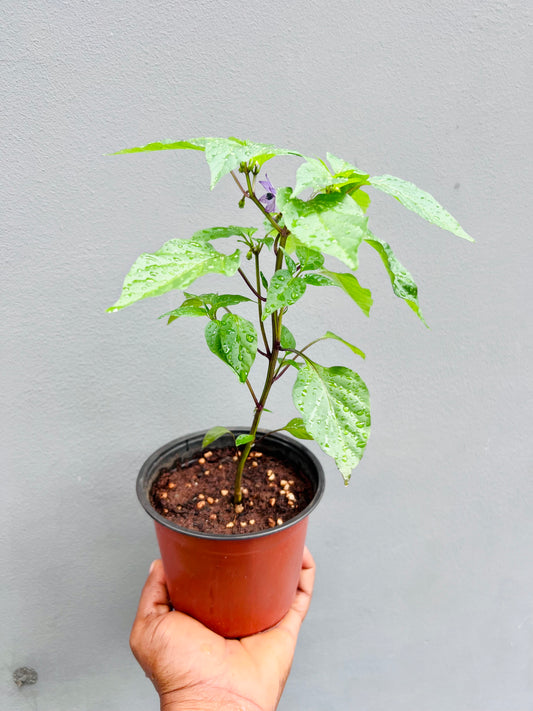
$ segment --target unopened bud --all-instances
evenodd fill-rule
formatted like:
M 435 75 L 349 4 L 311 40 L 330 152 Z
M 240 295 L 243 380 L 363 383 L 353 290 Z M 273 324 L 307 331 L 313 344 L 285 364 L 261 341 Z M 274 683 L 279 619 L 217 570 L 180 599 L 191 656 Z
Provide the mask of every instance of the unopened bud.
M 244 208 L 245 204 L 245 197 L 243 194 L 243 197 L 239 200 L 238 205 L 240 209 Z

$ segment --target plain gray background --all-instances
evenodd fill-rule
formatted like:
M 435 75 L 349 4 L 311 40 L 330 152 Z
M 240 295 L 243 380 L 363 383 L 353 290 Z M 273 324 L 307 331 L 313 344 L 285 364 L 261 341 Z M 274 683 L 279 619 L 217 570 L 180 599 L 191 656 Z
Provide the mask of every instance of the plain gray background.
M 150 300 L 114 315 L 104 312 L 118 297 L 123 277 L 138 254 L 207 226 L 250 223 L 256 216 L 238 211 L 235 187 L 227 177 L 210 193 L 207 167 L 202 154 L 173 152 L 107 158 L 106 152 L 159 139 L 235 135 L 324 156 L 328 150 L 374 174 L 391 173 L 409 179 L 435 195 L 476 239 L 474 246 L 425 223 L 387 196 L 375 194 L 369 222 L 415 276 L 429 331 L 393 293 L 378 256 L 362 250 L 360 280 L 373 291 L 375 303 L 369 320 L 338 290 L 310 290 L 287 323 L 301 339 L 332 330 L 355 342 L 368 356 L 363 364 L 331 341 L 315 352 L 322 363 L 357 366 L 372 394 L 373 431 L 366 455 L 346 490 L 332 463 L 320 454 L 328 473 L 327 494 L 311 521 L 309 543 L 319 565 L 316 592 L 280 710 L 317 711 L 531 711 L 533 707 L 533 606 L 531 424 L 530 210 L 531 16 L 527 0 L 329 2 L 109 2 L 3 0 L 2 7 L 1 76 L 2 432 L 2 544 L 0 706 L 11 711 L 143 711 L 159 708 L 152 687 L 130 654 L 127 639 L 141 586 L 157 550 L 151 523 L 135 500 L 134 481 L 139 467 L 151 451 L 177 436 L 216 424 L 244 424 L 251 415 L 247 392 L 204 345 L 200 322 L 180 320 L 169 328 L 156 318 L 179 301 L 173 295 Z M 272 396 L 273 426 L 294 416 L 289 380 Z M 10 675 L 20 665 L 31 665 L 40 673 L 37 685 L 18 690 Z M 298 159 L 282 158 L 268 173 L 277 184 L 292 182 Z

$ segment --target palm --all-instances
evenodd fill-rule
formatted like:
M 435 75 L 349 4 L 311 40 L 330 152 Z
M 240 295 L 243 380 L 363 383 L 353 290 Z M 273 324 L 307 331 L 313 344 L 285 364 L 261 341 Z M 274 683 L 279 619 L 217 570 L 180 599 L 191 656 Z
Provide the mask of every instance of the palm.
M 314 576 L 314 566 L 310 553 L 306 550 L 298 589 L 291 608 L 277 627 L 265 632 L 238 640 L 228 640 L 218 635 L 193 618 L 178 611 L 169 611 L 167 594 L 162 566 L 159 561 L 152 570 L 142 595 L 138 613 L 132 632 L 131 642 L 134 653 L 162 696 L 171 695 L 184 689 L 193 690 L 223 691 L 250 701 L 262 709 L 275 709 L 290 669 L 300 625 L 308 609 Z

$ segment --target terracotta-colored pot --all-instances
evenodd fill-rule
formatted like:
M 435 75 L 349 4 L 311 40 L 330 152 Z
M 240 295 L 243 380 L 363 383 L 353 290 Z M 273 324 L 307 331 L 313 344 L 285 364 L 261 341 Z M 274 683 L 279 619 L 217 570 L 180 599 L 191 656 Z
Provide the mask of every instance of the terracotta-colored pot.
M 290 608 L 297 587 L 304 549 L 308 517 L 322 496 L 325 484 L 323 470 L 316 457 L 297 441 L 276 433 L 265 437 L 261 442 L 261 450 L 289 463 L 310 479 L 315 491 L 313 499 L 305 509 L 292 519 L 278 527 L 260 532 L 233 536 L 198 532 L 181 527 L 166 519 L 155 511 L 149 500 L 150 489 L 161 468 L 170 465 L 177 459 L 189 461 L 199 457 L 204 433 L 196 433 L 175 440 L 158 449 L 142 466 L 137 481 L 137 494 L 142 505 L 154 521 L 171 601 L 174 608 L 191 615 L 216 632 L 228 638 L 239 638 L 267 629 L 277 624 Z M 231 446 L 234 440 L 229 436 L 218 439 L 210 448 Z M 236 435 L 248 431 L 240 428 L 232 430 Z

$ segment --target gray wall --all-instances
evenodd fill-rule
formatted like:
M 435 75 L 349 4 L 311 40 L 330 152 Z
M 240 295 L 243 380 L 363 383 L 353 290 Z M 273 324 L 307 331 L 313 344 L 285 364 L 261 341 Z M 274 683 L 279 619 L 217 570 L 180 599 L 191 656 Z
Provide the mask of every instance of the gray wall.
M 133 495 L 137 468 L 152 450 L 178 435 L 218 423 L 241 424 L 249 418 L 248 397 L 203 345 L 200 325 L 178 322 L 170 329 L 155 318 L 176 302 L 170 297 L 149 301 L 113 316 L 103 311 L 117 298 L 123 276 L 138 254 L 202 227 L 242 220 L 231 179 L 208 192 L 208 169 L 199 153 L 104 157 L 110 151 L 156 139 L 233 134 L 325 155 L 328 149 L 375 174 L 389 172 L 412 180 L 437 196 L 477 240 L 474 246 L 428 225 L 385 196 L 374 200 L 370 222 L 416 277 L 429 332 L 393 293 L 376 255 L 365 252 L 359 278 L 373 289 L 375 305 L 368 321 L 334 290 L 306 295 L 300 317 L 287 321 L 301 338 L 332 329 L 355 341 L 368 355 L 360 371 L 372 391 L 373 432 L 368 451 L 347 490 L 328 460 L 328 494 L 313 519 L 308 540 L 319 566 L 316 593 L 281 709 L 392 711 L 524 711 L 533 709 L 533 602 L 531 441 L 531 316 L 525 305 L 531 278 L 530 171 L 527 142 L 531 105 L 528 82 L 531 17 L 526 0 L 423 1 L 243 2 L 107 2 L 3 0 L 1 25 L 2 285 L 1 389 L 3 397 L 0 707 L 11 710 L 100 711 L 157 709 L 156 695 L 129 653 L 127 640 L 140 589 L 156 549 L 153 530 Z M 41 676 L 36 686 L 17 689 L 10 675 L 20 665 L 34 666 Z M 289 157 L 268 172 L 278 183 L 287 180 L 298 163 Z M 316 353 L 327 364 L 348 356 L 330 342 Z M 282 405 L 289 383 L 274 396 L 272 423 L 286 419 Z

